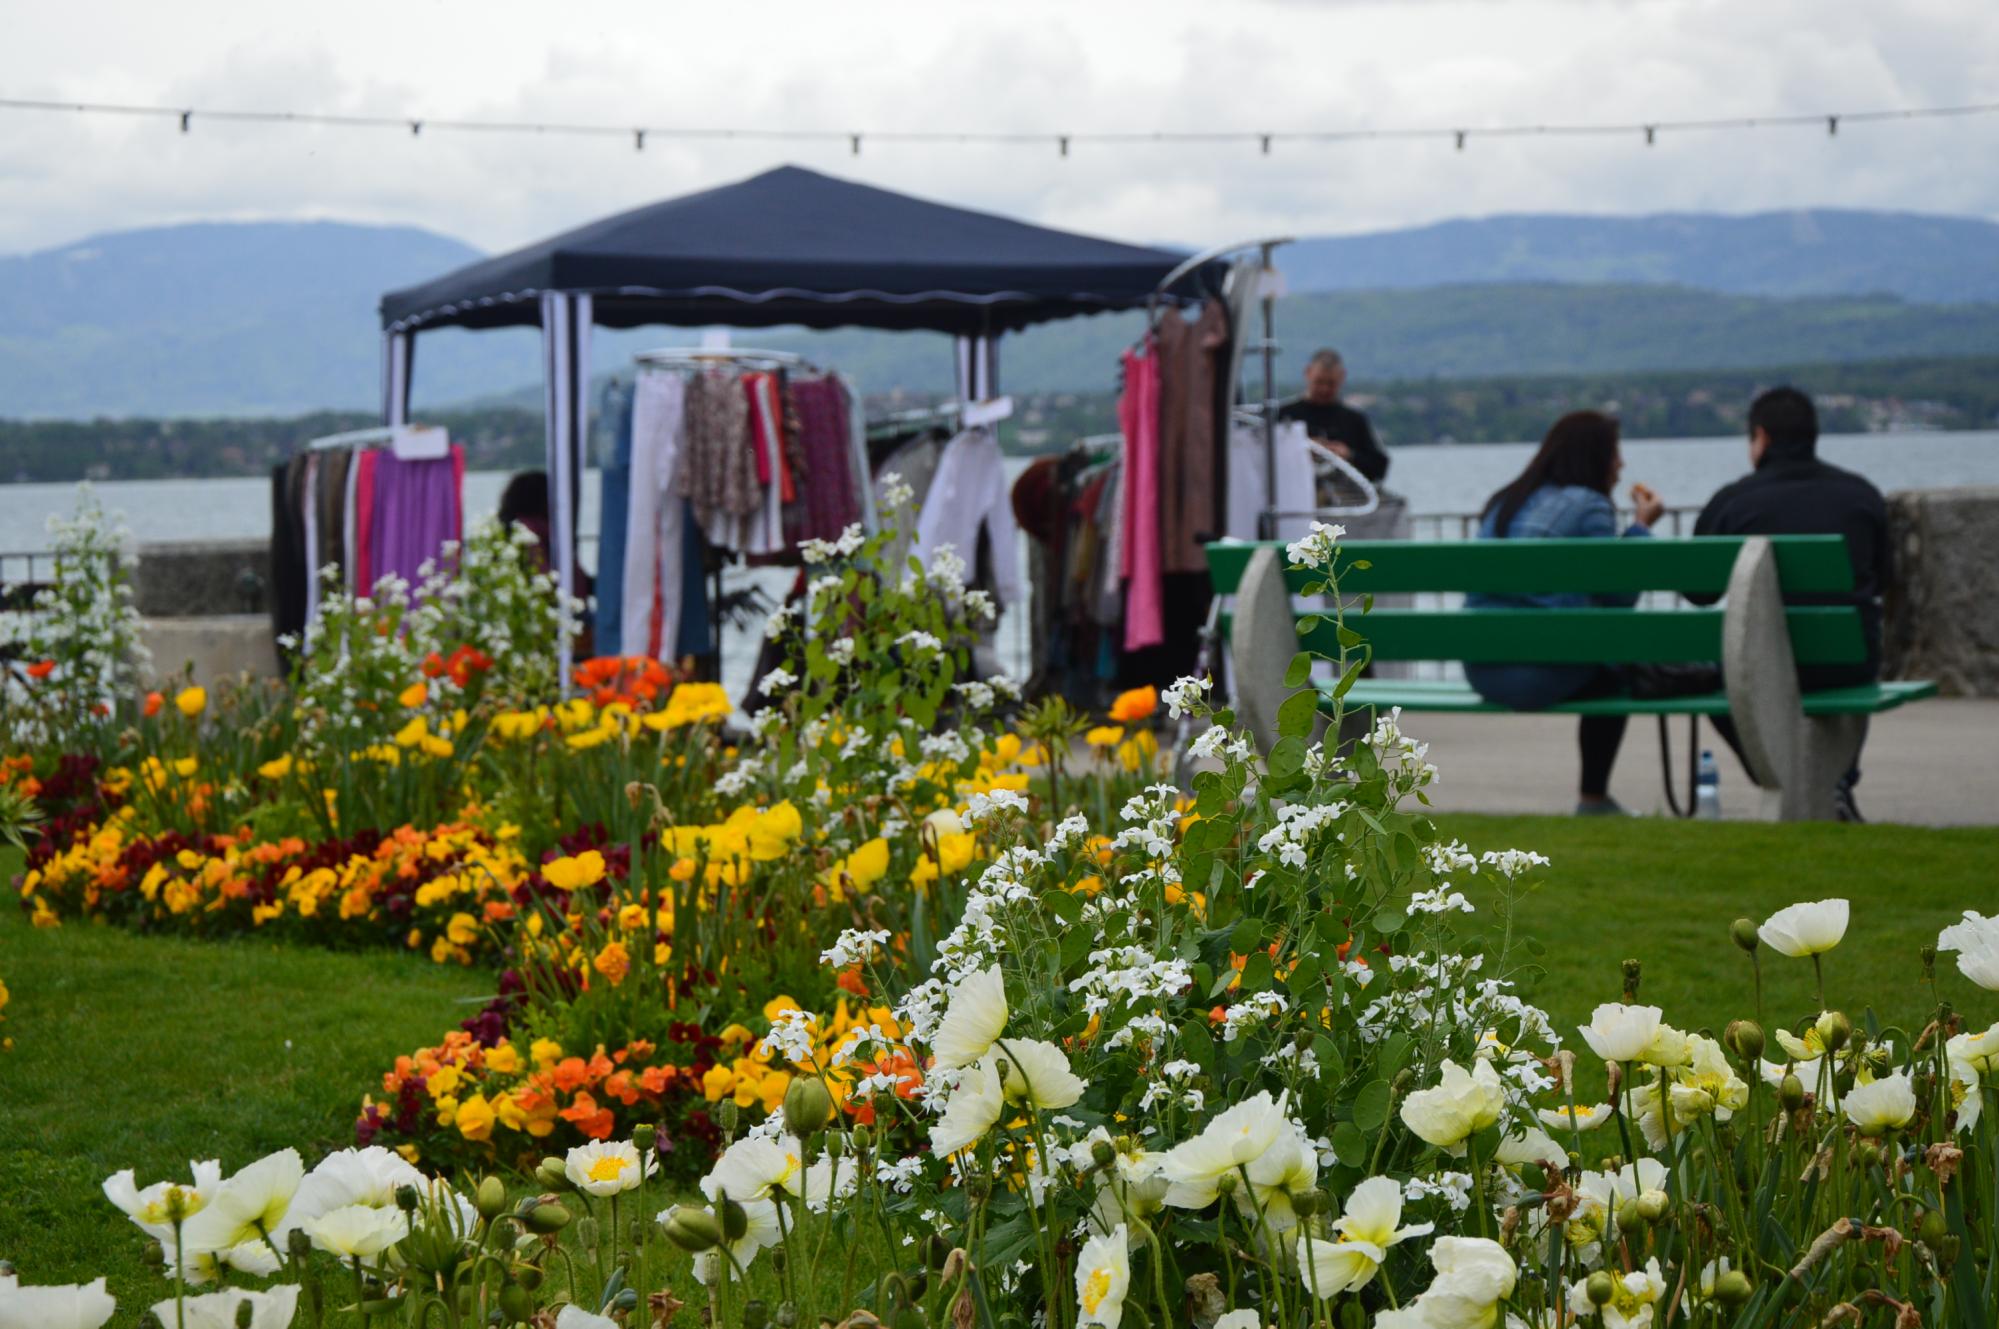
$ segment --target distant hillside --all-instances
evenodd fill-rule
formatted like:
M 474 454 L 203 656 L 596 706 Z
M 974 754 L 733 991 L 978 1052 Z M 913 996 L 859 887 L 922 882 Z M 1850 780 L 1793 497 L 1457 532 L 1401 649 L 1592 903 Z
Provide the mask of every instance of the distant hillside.
M 1893 294 L 1915 302 L 1949 303 L 1999 301 L 1999 224 L 1983 219 L 1847 210 L 1809 210 L 1745 215 L 1673 214 L 1623 218 L 1564 215 L 1512 215 L 1446 221 L 1422 227 L 1361 235 L 1304 239 L 1278 252 L 1293 291 L 1395 288 L 1493 282 L 1641 283 L 1682 285 L 1738 294 L 1786 295 Z
M 1979 353 L 1998 349 L 1999 227 L 1984 221 L 1898 214 L 1818 211 L 1745 217 L 1495 217 L 1364 236 L 1304 240 L 1281 253 L 1293 294 L 1279 306 L 1290 378 L 1311 345 L 1340 344 L 1366 378 L 1722 367 Z M 321 408 L 372 411 L 378 402 L 379 346 L 375 307 L 381 293 L 478 258 L 474 248 L 420 229 L 316 223 L 199 223 L 122 232 L 0 261 L 0 417 L 293 415 Z M 415 396 L 420 407 L 515 396 L 540 373 L 534 332 L 436 333 L 419 340 Z M 739 342 L 798 347 L 851 372 L 869 392 L 948 389 L 951 359 L 945 339 L 932 334 L 803 333 L 740 331 Z M 1001 378 L 1021 391 L 1104 388 L 1136 323 L 1127 315 L 1061 323 L 1007 340 Z M 625 364 L 637 349 L 693 339 L 692 330 L 656 329 L 594 336 L 597 367 Z

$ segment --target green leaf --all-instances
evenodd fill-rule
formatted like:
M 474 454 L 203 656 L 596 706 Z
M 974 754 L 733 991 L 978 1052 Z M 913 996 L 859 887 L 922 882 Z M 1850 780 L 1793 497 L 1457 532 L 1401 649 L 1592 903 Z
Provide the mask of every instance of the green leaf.
M 1375 913 L 1369 921 L 1369 925 L 1372 930 L 1385 936 L 1392 935 L 1403 927 L 1407 920 L 1405 915 L 1401 910 L 1391 907 L 1385 907 Z
M 1337 627 L 1337 639 L 1342 647 L 1350 650 L 1360 646 L 1364 639 L 1362 634 L 1342 623 Z
M 1048 890 L 1042 894 L 1042 903 L 1045 909 L 1066 925 L 1074 925 L 1081 917 L 1085 902 L 1078 896 L 1060 888 Z
M 1287 668 L 1284 678 L 1284 685 L 1288 688 L 1298 688 L 1304 686 L 1311 675 L 1314 659 L 1311 653 L 1301 651 L 1294 655 Z
M 1277 715 L 1278 730 L 1281 735 L 1303 737 L 1311 734 L 1317 715 L 1317 692 L 1312 690 L 1295 692 L 1280 705 Z
M 1286 979 L 1287 988 L 1294 994 L 1309 994 L 1319 983 L 1323 975 L 1322 965 L 1316 955 L 1306 954 L 1300 956 Z
M 1095 943 L 1095 935 L 1093 929 L 1072 927 L 1063 933 L 1058 956 L 1061 969 L 1066 972 L 1084 960 Z
M 1263 936 L 1261 920 L 1253 918 L 1246 918 L 1237 924 L 1230 937 L 1229 944 L 1230 951 L 1235 954 L 1247 954 L 1260 948 Z
M 1269 778 L 1272 784 L 1280 784 L 1299 774 L 1303 769 L 1309 745 L 1305 738 L 1296 734 L 1287 734 L 1274 745 L 1266 763 Z
M 1180 1030 L 1181 1045 L 1187 1059 L 1203 1065 L 1210 1064 L 1214 1054 L 1214 1043 L 1204 1018 L 1197 1017 L 1187 1021 Z
M 1242 978 L 1240 990 L 1245 993 L 1259 993 L 1271 988 L 1274 977 L 1274 967 L 1270 956 L 1266 951 L 1258 950 L 1250 954 L 1241 973 Z
M 1342 1164 L 1358 1168 L 1364 1166 L 1367 1161 L 1367 1143 L 1361 1132 L 1352 1121 L 1338 1123 L 1331 1136 L 1333 1152 Z
M 1359 1130 L 1371 1134 L 1379 1130 L 1386 1121 L 1391 1101 L 1391 1089 L 1387 1080 L 1375 1079 L 1362 1088 L 1354 1100 L 1353 1113 L 1353 1123 Z

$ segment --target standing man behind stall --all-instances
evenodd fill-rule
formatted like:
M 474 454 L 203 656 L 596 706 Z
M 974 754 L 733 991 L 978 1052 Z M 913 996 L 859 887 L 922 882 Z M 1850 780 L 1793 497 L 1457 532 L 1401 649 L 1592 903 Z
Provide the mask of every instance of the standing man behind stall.
M 1391 463 L 1364 414 L 1339 400 L 1347 375 L 1340 353 L 1327 347 L 1315 352 L 1305 368 L 1303 397 L 1279 410 L 1279 420 L 1303 422 L 1309 435 L 1346 460 L 1376 485 L 1382 483 Z

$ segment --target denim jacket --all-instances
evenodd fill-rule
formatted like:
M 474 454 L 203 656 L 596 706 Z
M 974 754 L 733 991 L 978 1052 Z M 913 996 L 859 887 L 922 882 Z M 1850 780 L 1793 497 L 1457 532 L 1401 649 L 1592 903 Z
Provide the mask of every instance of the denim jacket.
M 1547 539 L 1619 536 L 1615 507 L 1605 494 L 1584 486 L 1546 485 L 1531 493 L 1514 516 L 1504 538 Z M 1603 666 L 1589 665 L 1484 664 L 1473 662 L 1464 666 L 1468 681 L 1485 699 L 1520 710 L 1540 709 L 1572 697 L 1593 682 Z M 1550 608 L 1629 607 L 1637 603 L 1637 594 L 1589 595 L 1578 592 L 1534 594 L 1469 593 L 1465 599 L 1465 608 Z M 1483 517 L 1478 534 L 1481 539 L 1497 538 L 1496 508 Z M 1621 533 L 1626 538 L 1645 538 L 1651 533 L 1644 525 L 1635 522 Z

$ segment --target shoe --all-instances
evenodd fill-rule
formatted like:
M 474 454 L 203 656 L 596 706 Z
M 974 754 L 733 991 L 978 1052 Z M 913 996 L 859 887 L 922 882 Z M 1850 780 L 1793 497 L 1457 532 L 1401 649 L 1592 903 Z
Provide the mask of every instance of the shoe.
M 1632 815 L 1613 799 L 1607 798 L 1599 802 L 1578 802 L 1574 814 L 1579 817 L 1626 817 Z
M 1864 823 L 1865 819 L 1857 807 L 1851 785 L 1843 783 L 1835 789 L 1834 800 L 1835 820 L 1842 823 Z

